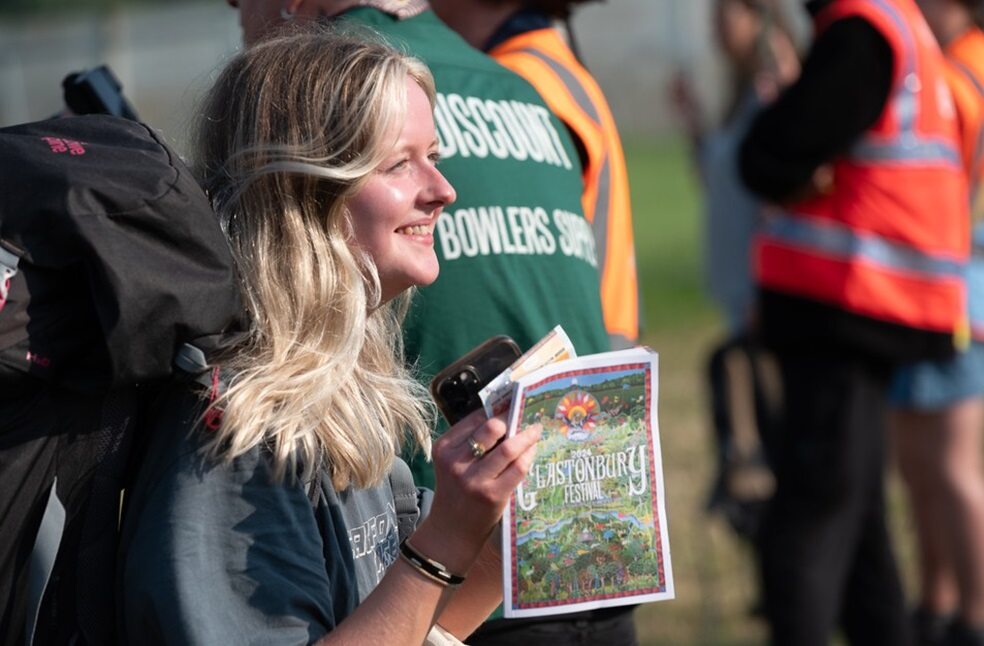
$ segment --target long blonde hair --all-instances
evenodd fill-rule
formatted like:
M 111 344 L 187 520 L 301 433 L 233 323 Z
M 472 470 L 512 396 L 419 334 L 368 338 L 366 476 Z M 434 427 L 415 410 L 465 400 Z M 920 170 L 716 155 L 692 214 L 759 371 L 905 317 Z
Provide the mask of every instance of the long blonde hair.
M 276 478 L 288 472 L 306 479 L 320 466 L 328 467 L 335 488 L 372 486 L 383 479 L 407 434 L 429 453 L 430 429 L 426 394 L 404 367 L 400 326 L 409 302 L 408 294 L 381 305 L 379 279 L 371 259 L 355 247 L 346 202 L 392 150 L 406 114 L 406 77 L 414 78 L 434 104 L 434 84 L 425 65 L 363 35 L 347 35 L 327 27 L 311 25 L 263 42 L 233 58 L 208 94 L 198 123 L 199 171 L 227 233 L 242 276 L 242 286 L 252 324 L 249 338 L 226 363 L 232 376 L 227 390 L 213 406 L 223 409 L 222 422 L 206 449 L 215 458 L 230 460 L 260 445 L 271 451 Z

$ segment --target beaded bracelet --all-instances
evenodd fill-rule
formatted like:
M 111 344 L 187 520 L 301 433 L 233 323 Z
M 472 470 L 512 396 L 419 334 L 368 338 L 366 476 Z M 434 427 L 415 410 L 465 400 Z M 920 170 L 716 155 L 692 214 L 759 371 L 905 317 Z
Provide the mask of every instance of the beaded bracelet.
M 401 557 L 421 573 L 440 584 L 444 586 L 455 587 L 459 585 L 465 580 L 464 576 L 457 575 L 450 573 L 444 565 L 436 561 L 429 559 L 418 552 L 412 547 L 406 538 L 400 545 L 400 553 Z

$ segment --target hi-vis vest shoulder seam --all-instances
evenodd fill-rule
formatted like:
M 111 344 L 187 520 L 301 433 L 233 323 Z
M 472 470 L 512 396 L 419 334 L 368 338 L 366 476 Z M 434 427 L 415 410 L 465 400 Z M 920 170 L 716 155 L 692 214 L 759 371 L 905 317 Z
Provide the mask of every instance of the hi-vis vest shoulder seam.
M 951 88 L 959 120 L 963 162 L 970 182 L 968 204 L 971 211 L 972 235 L 972 253 L 968 269 L 968 307 L 971 336 L 978 341 L 984 341 L 984 293 L 981 288 L 981 280 L 984 275 L 984 191 L 980 190 L 984 182 L 984 31 L 975 27 L 966 31 L 948 44 L 944 51 L 948 65 L 947 80 Z
M 950 59 L 957 69 L 959 69 L 965 76 L 971 84 L 984 99 L 984 80 L 978 78 L 967 64 L 957 59 Z
M 895 59 L 893 86 L 887 105 L 875 125 L 842 157 L 833 161 L 835 184 L 833 192 L 789 206 L 765 224 L 756 242 L 756 270 L 761 286 L 809 298 L 879 320 L 937 332 L 964 332 L 966 328 L 964 277 L 969 247 L 969 226 L 964 178 L 953 107 L 943 77 L 943 58 L 913 0 L 844 0 L 830 5 L 817 16 L 818 34 L 834 21 L 849 16 L 862 16 L 878 29 L 890 43 Z
M 958 100 L 958 112 L 962 109 L 969 114 L 961 114 L 962 128 L 976 128 L 976 138 L 971 131 L 967 133 L 965 154 L 968 174 L 970 181 L 970 202 L 975 221 L 980 221 L 984 216 L 984 195 L 981 191 L 984 180 L 984 31 L 975 27 L 964 34 L 947 48 L 947 60 L 953 70 L 963 79 L 972 96 L 966 100 L 976 102 L 976 112 L 968 106 L 961 106 L 956 91 L 955 96 Z M 977 122 L 972 124 L 966 121 L 972 118 Z
M 522 76 L 536 88 L 551 109 L 582 143 L 586 153 L 583 176 L 585 185 L 582 200 L 585 216 L 591 224 L 595 235 L 601 278 L 601 293 L 605 322 L 613 348 L 629 347 L 637 342 L 639 331 L 639 306 L 628 180 L 621 143 L 611 112 L 597 83 L 580 64 L 556 30 L 550 28 L 529 31 L 515 36 L 492 49 L 489 54 L 503 65 Z

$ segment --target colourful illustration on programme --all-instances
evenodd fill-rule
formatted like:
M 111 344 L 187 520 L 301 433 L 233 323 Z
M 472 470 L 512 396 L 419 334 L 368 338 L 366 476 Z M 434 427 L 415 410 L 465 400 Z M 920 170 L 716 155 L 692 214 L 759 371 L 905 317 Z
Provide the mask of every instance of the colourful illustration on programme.
M 509 507 L 508 520 L 511 589 L 508 594 L 507 617 L 568 611 L 572 605 L 581 608 L 623 604 L 672 597 L 664 519 L 660 519 L 662 486 L 655 412 L 654 356 L 653 361 L 577 367 L 528 383 L 518 389 L 513 420 L 518 431 L 538 422 L 544 427 L 535 462 Z

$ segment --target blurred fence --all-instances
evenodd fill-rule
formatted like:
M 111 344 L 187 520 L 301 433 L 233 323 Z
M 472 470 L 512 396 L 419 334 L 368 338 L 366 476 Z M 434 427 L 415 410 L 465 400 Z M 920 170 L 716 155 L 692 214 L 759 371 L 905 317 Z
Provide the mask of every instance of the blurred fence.
M 118 9 L 107 14 L 28 18 L 0 21 L 0 126 L 42 118 L 56 112 L 61 106 L 60 82 L 66 73 L 103 63 L 110 63 L 142 118 L 165 132 L 180 148 L 184 143 L 189 117 L 199 96 L 223 62 L 239 45 L 240 32 L 236 13 L 217 0 Z M 711 0 L 610 0 L 584 6 L 575 17 L 574 32 L 586 62 L 606 91 L 622 131 L 629 136 L 652 136 L 668 132 L 676 125 L 666 100 L 666 84 L 678 68 L 688 71 L 709 106 L 719 105 L 720 75 L 716 69 L 709 23 Z
M 110 65 L 123 84 L 124 92 L 136 108 L 142 119 L 159 128 L 180 147 L 184 143 L 189 119 L 200 96 L 224 61 L 239 46 L 240 32 L 236 14 L 222 1 L 202 3 L 176 3 L 164 6 L 123 9 L 103 15 L 30 18 L 0 23 L 0 124 L 5 125 L 49 116 L 62 108 L 61 81 L 67 73 L 105 63 Z

